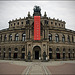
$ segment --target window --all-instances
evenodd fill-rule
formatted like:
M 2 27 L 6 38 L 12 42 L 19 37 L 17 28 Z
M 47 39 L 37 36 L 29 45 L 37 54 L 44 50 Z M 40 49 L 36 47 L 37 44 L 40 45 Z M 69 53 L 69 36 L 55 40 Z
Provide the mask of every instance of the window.
M 63 53 L 65 50 L 65 48 L 63 48 Z
M 19 22 L 17 22 L 17 25 L 19 25 Z
M 18 41 L 19 39 L 19 35 L 17 33 L 15 36 L 15 40 Z
M 70 36 L 68 34 L 68 42 L 70 42 Z
M 59 35 L 57 34 L 56 33 L 55 38 L 56 42 L 59 42 Z
M 1 47 L 0 50 L 1 52 Z
M 60 27 L 60 22 L 59 25 Z
M 12 27 L 12 24 L 11 25 Z
M 26 39 L 26 34 L 24 32 L 22 35 L 22 41 L 25 41 Z
M 1 34 L 0 41 L 2 41 L 2 36 Z
M 56 51 L 59 51 L 59 48 L 56 48 Z
M 25 53 L 22 53 L 21 56 L 22 59 L 26 58 L 25 57 Z
M 9 51 L 11 51 L 11 48 L 9 48 Z
M 12 35 L 10 33 L 9 37 L 9 41 L 12 41 Z
M 68 52 L 72 51 L 70 50 L 69 48 Z
M 62 42 L 65 42 L 65 36 L 63 34 L 62 38 Z
M 25 51 L 25 48 L 22 48 L 22 51 Z
M 63 28 L 63 23 L 62 26 Z
M 49 51 L 52 51 L 51 47 L 50 49 L 49 47 Z
M 26 24 L 30 24 L 30 20 L 28 20 L 27 19 Z
M 3 51 L 5 51 L 5 48 L 3 48 Z
M 11 53 L 9 51 L 9 58 L 11 58 Z
M 2 40 L 2 34 L 1 36 L 1 42 Z
M 54 24 L 57 25 L 57 23 Z
M 19 53 L 14 53 L 14 58 L 17 58 L 18 54 Z
M 53 22 L 50 23 L 53 24 Z
M 15 27 L 15 22 L 14 25 Z
M 20 23 L 23 24 L 23 22 Z
M 45 19 L 44 24 L 48 24 L 48 21 L 46 20 Z
M 52 41 L 52 34 L 49 34 L 49 41 Z
M 74 52 L 73 54 L 73 59 L 74 57 Z
M 18 51 L 17 47 L 16 49 L 15 47 L 15 51 Z
M 7 40 L 7 36 L 5 34 L 4 39 L 5 42 Z

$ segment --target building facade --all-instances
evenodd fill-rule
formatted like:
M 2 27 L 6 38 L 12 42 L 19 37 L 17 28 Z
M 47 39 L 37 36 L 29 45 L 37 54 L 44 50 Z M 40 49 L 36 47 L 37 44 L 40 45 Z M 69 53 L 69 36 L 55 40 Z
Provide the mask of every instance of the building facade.
M 53 18 L 52 20 L 49 16 L 48 18 L 46 13 L 45 11 L 44 16 L 41 15 L 41 11 L 40 7 L 36 6 L 34 8 L 34 12 L 32 17 L 30 14 L 30 12 L 28 12 L 28 16 L 26 17 L 10 21 L 9 22 L 9 28 L 1 30 L 0 31 L 0 59 L 7 59 L 24 60 L 43 60 L 44 56 L 44 52 L 46 56 L 46 60 L 72 60 L 70 59 L 74 60 L 75 58 L 75 31 L 71 30 L 65 28 L 65 23 L 66 25 L 65 21 L 64 21 L 57 19 Z M 34 40 L 34 16 L 40 16 L 40 40 Z

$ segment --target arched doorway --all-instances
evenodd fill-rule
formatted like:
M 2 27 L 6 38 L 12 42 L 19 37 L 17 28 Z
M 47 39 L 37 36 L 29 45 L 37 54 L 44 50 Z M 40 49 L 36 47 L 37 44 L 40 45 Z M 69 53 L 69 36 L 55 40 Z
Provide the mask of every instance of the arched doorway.
M 52 59 L 52 48 L 49 48 L 49 59 Z
M 41 48 L 39 46 L 35 46 L 33 49 L 33 59 L 39 60 L 39 57 L 41 57 Z
M 60 59 L 60 53 L 59 48 L 56 48 L 56 58 L 59 59 Z

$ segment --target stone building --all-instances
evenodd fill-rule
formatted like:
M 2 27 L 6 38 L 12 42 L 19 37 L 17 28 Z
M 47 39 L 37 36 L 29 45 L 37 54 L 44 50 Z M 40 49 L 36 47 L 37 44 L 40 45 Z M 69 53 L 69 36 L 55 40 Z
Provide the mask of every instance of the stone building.
M 66 22 L 58 19 L 47 17 L 47 15 L 45 11 L 44 16 L 41 15 L 41 11 L 40 7 L 36 6 L 35 5 L 33 14 L 31 17 L 30 12 L 28 12 L 28 16 L 23 18 L 17 19 L 10 21 L 9 22 L 9 28 L 1 30 L 0 31 L 0 59 L 13 59 L 18 60 L 16 59 L 21 60 L 43 60 L 43 54 L 45 53 L 47 61 L 48 60 L 66 60 L 73 59 L 71 60 L 75 59 L 75 31 L 67 29 L 65 27 Z M 40 16 L 40 40 L 34 40 L 34 16 Z

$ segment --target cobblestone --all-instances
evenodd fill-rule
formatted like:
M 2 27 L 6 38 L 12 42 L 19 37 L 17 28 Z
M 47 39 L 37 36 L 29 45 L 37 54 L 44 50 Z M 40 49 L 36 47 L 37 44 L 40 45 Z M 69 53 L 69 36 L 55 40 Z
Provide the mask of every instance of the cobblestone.
M 56 61 L 42 62 L 29 62 L 21 61 L 7 60 L 0 60 L 0 74 L 15 74 L 30 75 L 37 75 L 35 74 L 40 75 L 46 75 L 50 74 L 48 75 L 59 74 L 75 74 L 75 70 L 74 72 L 75 68 L 75 61 Z

